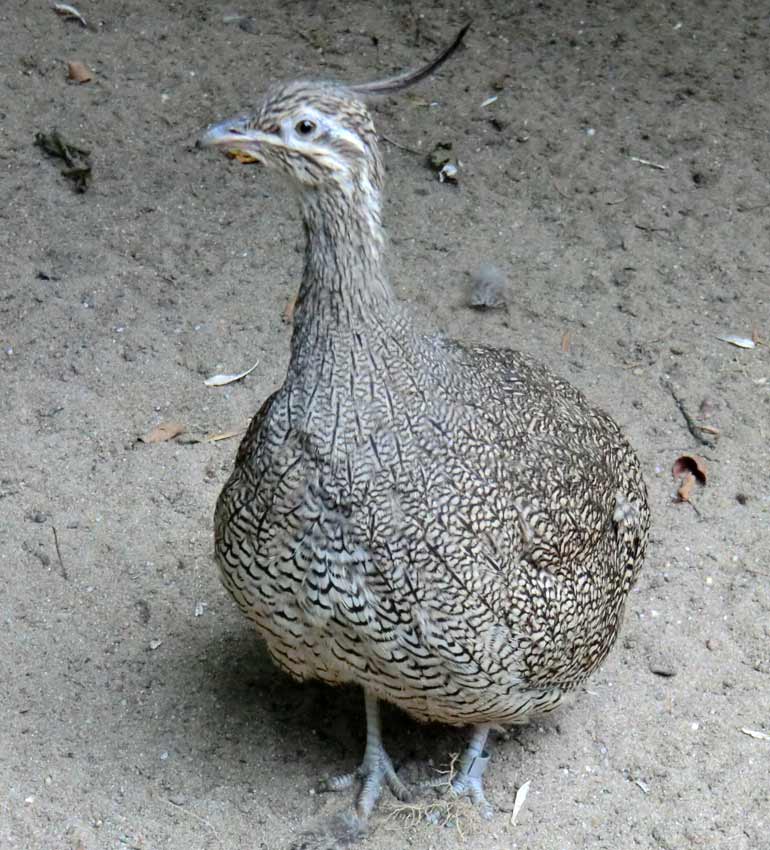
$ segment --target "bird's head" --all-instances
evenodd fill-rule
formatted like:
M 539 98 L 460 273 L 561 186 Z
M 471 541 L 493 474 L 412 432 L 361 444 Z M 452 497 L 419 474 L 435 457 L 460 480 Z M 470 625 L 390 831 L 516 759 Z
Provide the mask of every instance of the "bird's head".
M 337 187 L 349 192 L 353 187 L 368 183 L 379 189 L 382 177 L 375 130 L 370 114 L 363 101 L 353 90 L 330 83 L 292 82 L 275 88 L 269 92 L 261 107 L 254 115 L 229 120 L 210 127 L 201 139 L 201 145 L 215 147 L 242 163 L 259 163 L 288 177 L 302 189 L 312 191 Z
M 214 147 L 242 163 L 259 163 L 288 177 L 305 192 L 342 191 L 347 195 L 361 190 L 366 194 L 381 189 L 382 169 L 373 122 L 365 103 L 367 98 L 399 91 L 423 79 L 441 65 L 458 47 L 471 24 L 466 24 L 448 47 L 425 66 L 390 79 L 355 85 L 320 82 L 291 82 L 272 89 L 256 113 L 222 122 L 209 127 L 198 144 Z

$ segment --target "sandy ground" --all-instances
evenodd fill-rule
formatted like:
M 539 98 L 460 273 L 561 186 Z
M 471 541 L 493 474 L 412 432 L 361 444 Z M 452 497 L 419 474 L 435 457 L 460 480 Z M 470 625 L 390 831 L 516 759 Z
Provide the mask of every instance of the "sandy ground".
M 357 693 L 293 683 L 273 667 L 219 585 L 212 561 L 212 509 L 232 462 L 238 440 L 199 441 L 207 435 L 239 430 L 284 375 L 290 329 L 280 318 L 300 271 L 301 227 L 292 197 L 276 179 L 193 148 L 200 127 L 249 107 L 270 79 L 307 75 L 359 80 L 394 72 L 430 57 L 466 18 L 467 8 L 437 3 L 86 1 L 79 5 L 91 28 L 57 17 L 45 2 L 5 1 L 0 8 L 3 48 L 0 77 L 0 848 L 43 850 L 335 847 L 335 841 L 307 838 L 348 805 L 347 797 L 313 794 L 316 778 L 357 764 L 363 741 L 363 710 Z M 770 361 L 766 344 L 743 350 L 716 338 L 726 334 L 770 338 L 768 88 L 770 19 L 761 3 L 760 2 L 480 3 L 466 47 L 435 79 L 376 108 L 380 132 L 416 152 L 450 140 L 461 162 L 459 186 L 438 183 L 420 155 L 386 143 L 391 276 L 400 296 L 455 338 L 526 349 L 573 382 L 622 424 L 643 460 L 655 517 L 647 566 L 631 598 L 624 632 L 608 662 L 565 710 L 496 741 L 486 786 L 498 814 L 481 825 L 463 808 L 459 828 L 399 820 L 384 797 L 363 846 L 369 850 L 711 848 L 770 848 L 770 568 L 768 564 Z M 405 771 L 431 762 L 439 769 L 463 745 L 460 731 L 418 726 L 393 711 L 386 715 L 386 741 Z M 92 182 L 83 194 L 33 139 L 52 128 L 91 153 Z M 479 313 L 466 307 L 467 272 L 494 262 L 510 280 L 509 309 Z M 672 462 L 688 451 L 704 455 L 708 479 L 687 504 L 673 502 Z M 183 423 L 188 433 L 174 441 L 149 445 L 136 440 L 163 421 Z M 256 361 L 254 374 L 229 388 L 207 388 L 204 376 L 244 369 Z M 67 60 L 86 62 L 95 77 L 85 85 L 67 82 Z M 515 826 L 509 822 L 512 799 L 526 780 L 531 790 Z M 673 395 L 710 437 L 715 446 L 699 445 Z

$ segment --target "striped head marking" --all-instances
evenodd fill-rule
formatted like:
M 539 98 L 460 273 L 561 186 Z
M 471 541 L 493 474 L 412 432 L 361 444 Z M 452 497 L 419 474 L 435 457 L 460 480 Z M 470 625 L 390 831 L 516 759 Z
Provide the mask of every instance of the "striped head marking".
M 372 185 L 379 188 L 382 180 L 382 170 L 373 122 L 366 106 L 353 92 L 341 86 L 324 83 L 292 82 L 271 90 L 258 112 L 252 116 L 236 118 L 210 127 L 201 140 L 201 145 L 217 147 L 230 157 L 244 163 L 259 163 L 288 177 L 305 191 L 341 189 L 351 191 L 353 186 Z

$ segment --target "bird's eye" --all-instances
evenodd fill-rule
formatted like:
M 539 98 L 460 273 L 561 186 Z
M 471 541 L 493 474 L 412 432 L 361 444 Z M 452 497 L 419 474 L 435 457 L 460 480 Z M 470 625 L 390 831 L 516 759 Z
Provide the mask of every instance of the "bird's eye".
M 298 122 L 295 126 L 297 132 L 302 135 L 308 135 L 312 133 L 316 128 L 316 124 L 310 120 L 304 119 Z

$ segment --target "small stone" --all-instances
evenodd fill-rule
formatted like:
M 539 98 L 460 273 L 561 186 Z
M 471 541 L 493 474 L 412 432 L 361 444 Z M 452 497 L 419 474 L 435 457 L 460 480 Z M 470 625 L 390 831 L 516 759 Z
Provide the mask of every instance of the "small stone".
M 243 16 L 238 22 L 238 27 L 243 31 L 250 34 L 257 34 L 259 31 L 259 27 L 256 18 L 252 16 Z
M 654 674 L 666 678 L 674 677 L 677 673 L 677 669 L 668 657 L 659 656 L 649 661 L 649 670 Z
M 711 418 L 719 409 L 719 404 L 712 399 L 707 397 L 702 400 L 699 406 L 699 418 L 705 420 Z
M 150 650 L 155 650 L 161 646 L 162 644 L 162 640 L 156 639 L 150 641 L 149 646 Z
M 708 638 L 705 642 L 706 648 L 710 651 L 716 651 L 720 649 L 721 645 L 719 640 L 714 638 Z

